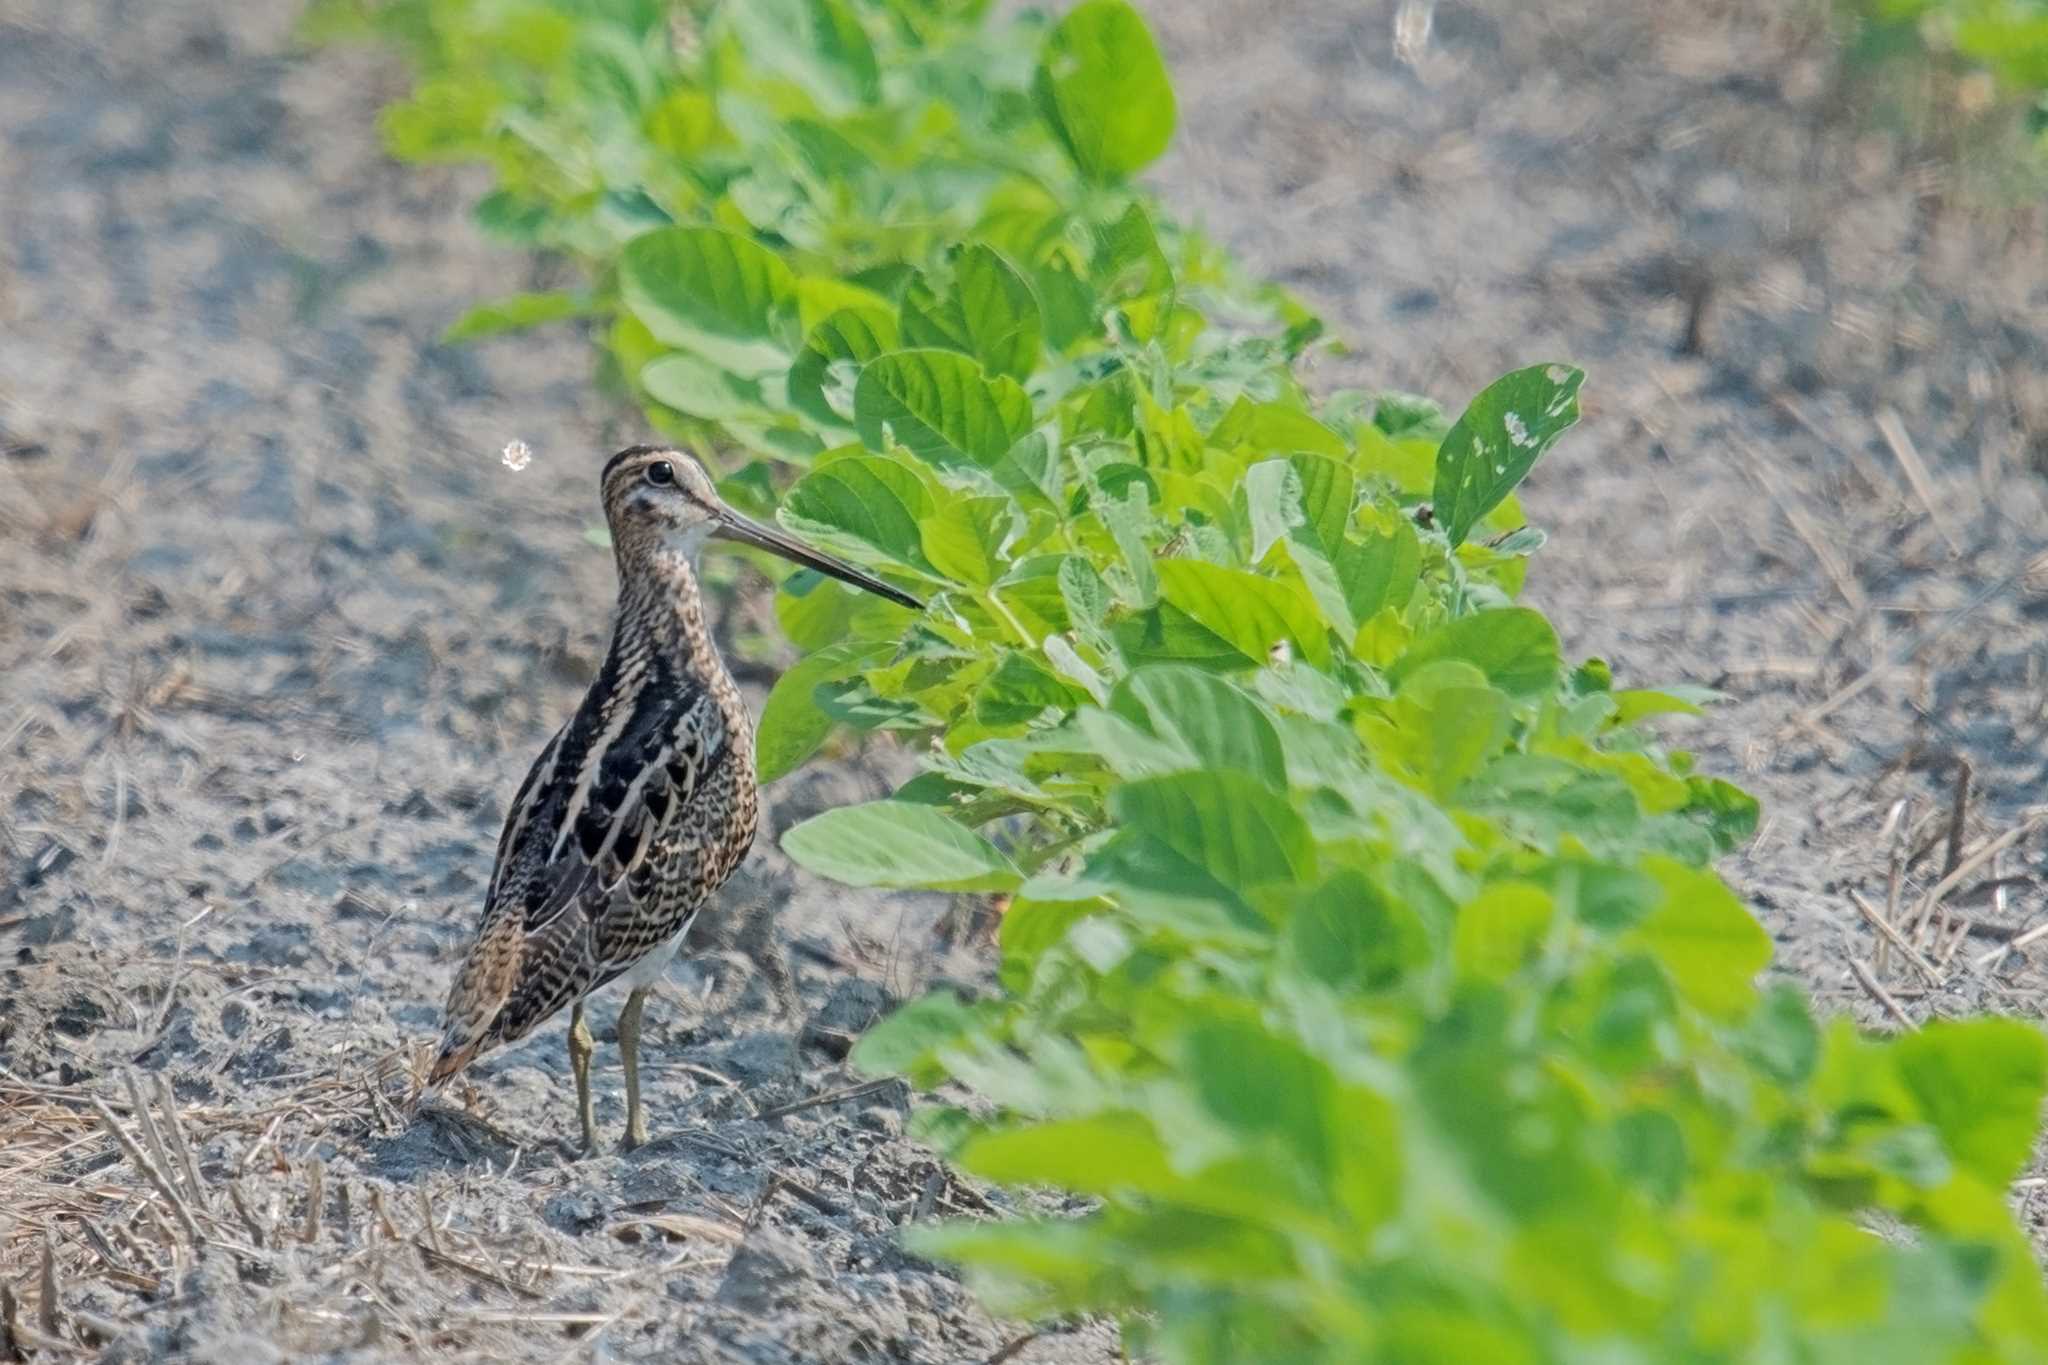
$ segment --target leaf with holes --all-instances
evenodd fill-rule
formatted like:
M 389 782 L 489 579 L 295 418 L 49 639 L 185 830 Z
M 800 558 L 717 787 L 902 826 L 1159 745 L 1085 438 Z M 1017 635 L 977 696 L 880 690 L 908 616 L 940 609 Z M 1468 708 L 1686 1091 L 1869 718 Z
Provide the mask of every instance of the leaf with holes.
M 1580 416 L 1577 398 L 1584 372 L 1564 364 L 1543 364 L 1516 371 L 1491 384 L 1477 396 L 1443 439 L 1437 458 L 1433 502 L 1436 519 L 1454 546 L 1463 542 L 1474 527 L 1518 486 L 1539 457 Z

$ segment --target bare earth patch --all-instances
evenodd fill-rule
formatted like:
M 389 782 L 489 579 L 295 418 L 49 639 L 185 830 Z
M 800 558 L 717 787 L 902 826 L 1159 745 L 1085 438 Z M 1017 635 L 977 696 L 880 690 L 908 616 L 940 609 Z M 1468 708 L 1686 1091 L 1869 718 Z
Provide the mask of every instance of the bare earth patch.
M 697 954 L 675 966 L 647 1019 L 652 1148 L 578 1162 L 560 1028 L 488 1059 L 446 1104 L 410 1119 L 399 1102 L 478 908 L 505 800 L 601 655 L 612 566 L 585 542 L 602 455 L 644 433 L 592 394 L 587 344 L 567 328 L 461 349 L 434 340 L 469 302 L 545 278 L 469 226 L 474 177 L 391 166 L 372 129 L 397 73 L 357 54 L 293 54 L 284 6 L 21 2 L 0 19 L 0 679 L 0 1343 L 115 1359 L 899 1361 L 1113 1361 L 1107 1325 L 1041 1334 L 990 1320 L 952 1277 L 895 1249 L 903 1220 L 988 1210 L 1001 1196 L 959 1185 L 904 1136 L 901 1087 L 860 1088 L 844 1049 L 879 1011 L 942 978 L 985 983 L 988 951 L 957 941 L 938 898 L 856 894 L 798 874 L 774 837 L 817 809 L 881 794 L 910 761 L 888 750 L 817 764 L 769 790 L 769 826 Z M 1629 682 L 1707 681 L 1734 698 L 1684 733 L 1704 764 L 1759 791 L 1768 822 L 1726 870 L 1778 938 L 1781 967 L 1877 1027 L 1988 1007 L 2036 1014 L 2044 940 L 2037 812 L 2048 726 L 2048 411 L 2043 223 L 1880 135 L 1836 84 L 1824 31 L 1769 4 L 1438 4 L 1420 41 L 1412 3 L 1179 1 L 1149 7 L 1179 83 L 1183 130 L 1157 182 L 1170 203 L 1323 307 L 1357 352 L 1320 379 L 1428 391 L 1455 407 L 1502 370 L 1551 358 L 1585 364 L 1587 421 L 1538 468 L 1525 502 L 1550 535 L 1532 597 Z M 757 705 L 774 671 L 757 582 L 733 575 L 723 625 Z M 617 1132 L 622 1104 L 607 1000 L 598 1006 L 600 1123 Z

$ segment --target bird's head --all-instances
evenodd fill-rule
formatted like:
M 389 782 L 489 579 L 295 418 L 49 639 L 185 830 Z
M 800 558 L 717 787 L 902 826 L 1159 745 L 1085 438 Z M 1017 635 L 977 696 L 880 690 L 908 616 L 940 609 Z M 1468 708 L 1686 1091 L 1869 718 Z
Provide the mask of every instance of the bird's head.
M 611 535 L 623 561 L 633 553 L 664 549 L 681 554 L 693 566 L 706 540 L 722 539 L 759 548 L 915 610 L 923 609 L 917 599 L 854 566 L 820 552 L 784 532 L 749 519 L 725 503 L 701 465 L 688 455 L 670 448 L 635 446 L 621 451 L 608 461 L 601 476 L 601 494 Z

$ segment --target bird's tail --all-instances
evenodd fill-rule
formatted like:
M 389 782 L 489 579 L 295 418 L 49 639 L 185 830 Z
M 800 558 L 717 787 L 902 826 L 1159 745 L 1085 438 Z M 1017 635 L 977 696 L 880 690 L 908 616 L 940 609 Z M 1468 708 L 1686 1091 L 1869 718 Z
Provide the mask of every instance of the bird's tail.
M 460 1039 L 445 1036 L 427 1077 L 426 1088 L 431 1091 L 437 1089 L 464 1069 L 481 1050 L 481 1038 Z
M 522 939 L 516 921 L 486 926 L 458 970 L 443 1011 L 444 1028 L 440 1047 L 428 1076 L 427 1089 L 435 1089 L 460 1072 L 487 1046 L 504 1039 L 496 1032 L 497 1020 L 516 978 Z

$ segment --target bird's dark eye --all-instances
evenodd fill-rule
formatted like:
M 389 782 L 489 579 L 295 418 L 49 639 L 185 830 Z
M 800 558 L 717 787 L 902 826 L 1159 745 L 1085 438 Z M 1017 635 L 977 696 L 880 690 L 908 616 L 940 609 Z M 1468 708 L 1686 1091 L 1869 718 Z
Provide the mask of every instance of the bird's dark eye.
M 675 473 L 673 465 L 668 462 L 659 462 L 649 465 L 645 472 L 646 481 L 650 484 L 658 486 L 669 486 L 675 483 Z

